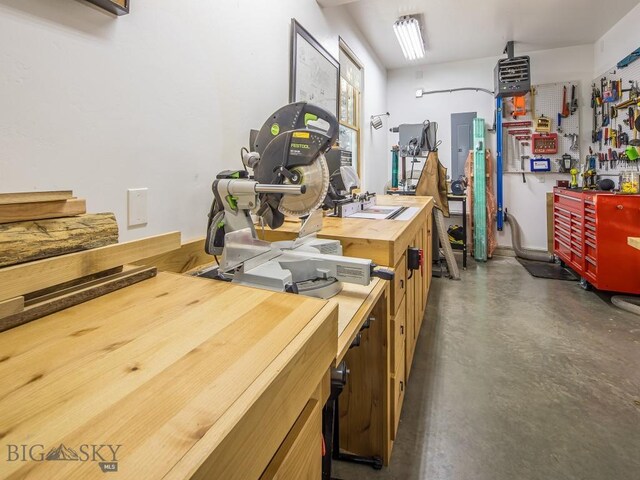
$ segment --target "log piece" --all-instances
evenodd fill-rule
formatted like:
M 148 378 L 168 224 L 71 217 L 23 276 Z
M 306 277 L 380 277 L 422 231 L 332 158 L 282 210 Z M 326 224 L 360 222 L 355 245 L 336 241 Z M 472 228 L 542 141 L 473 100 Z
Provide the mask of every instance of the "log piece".
M 0 224 L 0 267 L 12 265 L 74 252 L 96 248 L 117 243 L 118 239 L 118 226 L 113 213 L 100 213 L 74 217 Z

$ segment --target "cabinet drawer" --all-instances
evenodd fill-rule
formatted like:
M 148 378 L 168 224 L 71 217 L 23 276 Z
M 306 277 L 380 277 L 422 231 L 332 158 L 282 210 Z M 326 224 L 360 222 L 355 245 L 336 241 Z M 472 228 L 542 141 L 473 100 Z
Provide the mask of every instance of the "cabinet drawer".
M 392 401 L 391 410 L 391 423 L 392 427 L 391 431 L 392 435 L 391 436 L 392 440 L 395 440 L 401 414 L 405 393 L 404 367 L 402 367 L 402 371 L 400 373 L 391 376 L 391 385 L 392 383 L 391 394 Z
M 311 399 L 307 404 L 299 417 L 261 477 L 261 480 L 284 480 L 289 479 L 312 480 L 320 480 L 322 476 L 322 409 L 319 401 Z
M 395 316 L 405 295 L 407 283 L 406 253 L 405 253 L 395 267 L 395 273 L 393 282 L 392 299 L 392 305 L 393 307 L 392 316 Z
M 391 332 L 392 336 L 391 343 L 392 347 L 391 352 L 391 364 L 392 372 L 396 374 L 404 370 L 404 367 L 401 368 L 399 364 L 404 365 L 405 360 L 404 356 L 407 330 L 406 313 L 406 296 L 401 303 L 395 317 L 391 322 Z

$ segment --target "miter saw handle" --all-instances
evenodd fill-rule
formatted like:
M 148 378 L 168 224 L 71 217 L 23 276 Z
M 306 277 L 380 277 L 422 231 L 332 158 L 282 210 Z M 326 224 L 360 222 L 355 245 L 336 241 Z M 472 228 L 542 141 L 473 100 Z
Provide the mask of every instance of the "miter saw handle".
M 333 145 L 338 138 L 339 134 L 339 123 L 334 115 L 323 108 L 311 103 L 305 103 L 298 118 L 297 127 L 320 131 L 328 137 L 332 139 L 331 145 Z M 321 119 L 327 123 L 329 127 L 326 131 L 312 125 L 310 127 L 309 123 Z
M 333 114 L 319 106 L 304 102 L 297 102 L 282 107 L 271 115 L 259 131 L 251 148 L 262 157 L 270 143 L 278 136 L 288 132 L 299 131 L 306 131 L 327 137 L 323 144 L 322 153 L 326 152 L 337 141 L 339 134 L 339 122 Z M 265 160 L 261 158 L 254 166 Z M 319 120 L 323 120 L 322 123 L 313 124 Z M 326 123 L 326 128 L 321 124 Z
M 384 280 L 392 281 L 395 276 L 394 270 L 389 268 L 381 267 L 377 266 L 377 265 L 372 263 L 371 266 L 371 274 L 370 272 L 371 277 L 375 277 L 380 278 Z

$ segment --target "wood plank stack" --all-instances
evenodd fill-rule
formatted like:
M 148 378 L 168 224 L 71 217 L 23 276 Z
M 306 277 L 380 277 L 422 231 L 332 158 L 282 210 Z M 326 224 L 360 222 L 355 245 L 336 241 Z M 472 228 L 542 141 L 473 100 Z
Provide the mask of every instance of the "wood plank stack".
M 86 214 L 86 201 L 73 196 L 72 191 L 50 191 L 46 192 L 0 193 L 0 267 L 41 259 L 73 252 L 101 247 L 116 243 L 118 239 L 118 229 L 115 217 L 112 213 Z
M 146 257 L 162 258 L 168 252 L 180 249 L 180 232 L 174 232 L 118 244 L 118 226 L 113 213 L 86 214 L 86 200 L 75 198 L 72 191 L 49 191 L 45 192 L 0 193 L 0 332 L 13 328 L 53 313 L 143 281 L 156 275 L 158 269 L 152 265 L 133 267 L 128 265 Z
M 157 272 L 156 267 L 129 267 L 128 265 L 147 255 L 159 255 L 180 248 L 180 232 L 172 232 L 166 234 L 59 256 L 11 266 L 0 269 L 0 332 L 21 325 L 50 314 L 134 284 L 155 276 Z

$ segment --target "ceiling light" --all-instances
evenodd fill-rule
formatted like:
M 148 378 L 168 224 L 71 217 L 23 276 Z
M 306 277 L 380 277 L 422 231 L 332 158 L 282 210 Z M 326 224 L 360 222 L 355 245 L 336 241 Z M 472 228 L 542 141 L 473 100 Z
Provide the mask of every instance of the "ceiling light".
M 402 16 L 394 24 L 394 30 L 402 49 L 405 58 L 411 61 L 425 57 L 425 47 L 420 24 L 417 18 L 409 16 Z

